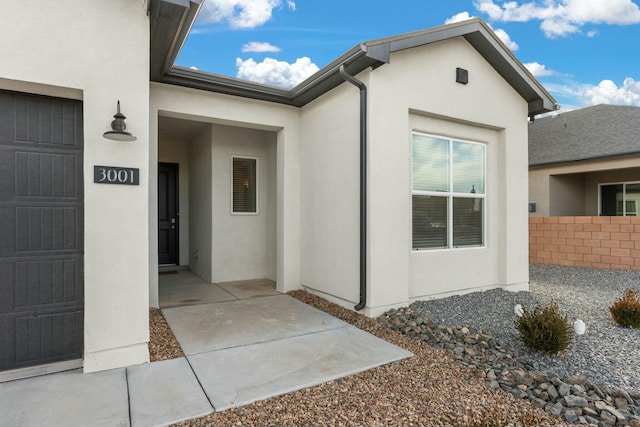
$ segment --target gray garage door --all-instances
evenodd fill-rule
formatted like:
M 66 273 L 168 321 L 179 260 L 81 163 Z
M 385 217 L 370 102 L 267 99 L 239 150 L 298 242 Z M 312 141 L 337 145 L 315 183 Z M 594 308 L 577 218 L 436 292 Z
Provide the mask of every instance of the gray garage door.
M 80 102 L 0 91 L 0 371 L 80 358 L 83 350 L 83 236 L 84 222 L 82 156 L 83 151 L 82 106 Z

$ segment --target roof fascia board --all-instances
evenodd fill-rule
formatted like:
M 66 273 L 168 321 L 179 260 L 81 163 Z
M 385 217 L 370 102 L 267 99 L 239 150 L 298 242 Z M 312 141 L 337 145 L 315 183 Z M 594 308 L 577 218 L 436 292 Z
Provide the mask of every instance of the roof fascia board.
M 162 82 L 172 84 L 217 92 L 225 94 L 281 103 L 289 105 L 293 105 L 289 91 L 277 87 L 259 84 L 243 80 L 220 75 L 212 73 L 208 73 L 179 66 L 174 66 L 168 74 L 163 77 Z
M 634 151 L 630 152 L 608 155 L 589 157 L 575 159 L 552 161 L 553 162 L 533 163 L 528 166 L 533 169 L 559 166 L 573 164 L 583 162 L 587 163 L 592 162 L 621 159 L 637 157 L 640 157 L 640 151 Z M 590 172 L 589 170 L 584 172 Z
M 457 37 L 464 37 L 528 103 L 529 114 L 539 114 L 557 110 L 557 104 L 555 100 L 514 55 L 495 34 L 485 22 L 478 18 L 469 20 L 387 38 L 373 40 L 365 43 L 369 48 L 386 45 L 390 53 L 396 52 Z M 536 93 L 538 99 L 531 99 L 530 94 L 526 93 L 526 85 Z M 517 77 L 508 73 L 509 69 L 515 70 Z M 521 82 L 513 82 L 514 76 Z M 501 63 L 495 64 L 496 58 Z
M 343 83 L 343 79 L 339 75 L 339 67 L 344 64 L 350 75 L 356 75 L 368 67 L 376 68 L 381 65 L 389 62 L 391 53 L 457 37 L 464 37 L 528 103 L 528 111 L 531 116 L 553 111 L 558 108 L 556 101 L 480 18 L 465 21 L 392 37 L 373 40 L 356 46 L 307 79 L 290 90 L 283 89 L 201 71 L 172 65 L 189 32 L 202 5 L 203 0 L 152 0 L 151 11 L 172 5 L 183 9 L 179 20 L 170 22 L 176 30 L 170 46 L 166 51 L 161 69 L 152 60 L 151 79 L 157 81 L 234 95 L 298 106 L 302 106 Z M 159 37 L 157 28 L 152 33 L 152 59 L 163 52 L 154 52 L 154 39 Z
M 370 55 L 363 44 L 355 47 L 292 89 L 288 90 L 211 73 L 175 66 L 165 76 L 162 81 L 166 83 L 174 84 L 233 95 L 274 102 L 301 107 L 344 82 L 339 75 L 339 66 L 345 64 L 350 73 L 357 74 L 367 68 L 381 65 L 385 56 L 384 49 L 377 49 Z
M 507 47 L 483 21 L 479 21 L 480 24 L 479 31 L 495 51 L 500 55 L 507 65 L 517 72 L 519 78 L 531 88 L 535 91 L 539 99 L 533 101 L 525 97 L 529 104 L 529 114 L 540 114 L 558 110 L 559 106 L 553 97 L 515 56 L 511 50 Z M 466 36 L 465 38 L 484 56 L 481 45 L 475 38 Z M 499 66 L 502 64 L 496 64 L 492 61 L 488 62 L 504 77 L 506 72 Z M 510 82 L 519 93 L 522 92 Z

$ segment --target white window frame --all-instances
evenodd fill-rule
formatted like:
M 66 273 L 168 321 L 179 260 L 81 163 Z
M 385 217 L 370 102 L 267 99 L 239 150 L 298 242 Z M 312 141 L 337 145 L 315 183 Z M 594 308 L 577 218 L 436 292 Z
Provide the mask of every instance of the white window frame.
M 439 139 L 448 140 L 449 144 L 449 191 L 445 192 L 439 191 L 428 191 L 416 190 L 413 188 L 414 182 L 413 177 L 414 163 L 413 154 L 411 154 L 411 199 L 415 195 L 421 195 L 447 198 L 447 247 L 423 248 L 413 248 L 413 233 L 411 233 L 410 247 L 413 253 L 420 253 L 438 251 L 456 251 L 480 249 L 487 247 L 487 204 L 486 202 L 488 193 L 487 172 L 487 144 L 482 142 L 427 133 L 414 130 L 411 133 L 410 139 L 411 153 L 413 153 L 413 135 L 419 135 Z M 455 192 L 451 191 L 453 187 L 453 141 L 466 143 L 483 146 L 483 166 L 484 194 L 464 193 Z M 458 246 L 453 246 L 453 200 L 455 197 L 468 198 L 475 198 L 483 200 L 482 207 L 482 245 Z M 413 214 L 413 200 L 412 205 L 411 214 Z
M 617 185 L 623 185 L 623 216 L 627 216 L 626 201 L 626 186 L 630 184 L 640 184 L 640 181 L 620 181 L 620 182 L 598 183 L 598 216 L 602 216 L 602 186 Z M 640 216 L 636 210 L 636 216 Z
M 230 161 L 230 211 L 231 215 L 246 216 L 252 216 L 259 215 L 259 206 L 260 198 L 259 196 L 260 190 L 259 158 L 251 156 L 243 155 L 232 155 Z M 234 159 L 244 159 L 255 160 L 256 168 L 256 208 L 255 212 L 235 212 L 233 206 L 233 182 L 234 178 L 233 173 L 233 165 Z

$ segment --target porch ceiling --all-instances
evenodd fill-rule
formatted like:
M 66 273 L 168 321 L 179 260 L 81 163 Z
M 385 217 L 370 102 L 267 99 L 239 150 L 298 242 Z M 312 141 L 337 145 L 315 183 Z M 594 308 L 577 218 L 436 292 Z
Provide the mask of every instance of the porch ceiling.
M 160 116 L 158 119 L 158 139 L 190 141 L 210 123 Z

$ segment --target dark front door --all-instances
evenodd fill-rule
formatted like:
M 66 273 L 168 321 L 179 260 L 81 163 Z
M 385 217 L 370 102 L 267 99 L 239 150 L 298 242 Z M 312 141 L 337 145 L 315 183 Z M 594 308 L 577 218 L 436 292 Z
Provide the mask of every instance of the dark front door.
M 84 240 L 83 175 L 83 115 L 81 102 L 0 91 L 0 371 L 81 358 L 83 353 L 83 262 Z
M 177 187 L 178 165 L 171 163 L 158 163 L 158 244 L 159 264 L 178 264 L 178 206 Z

